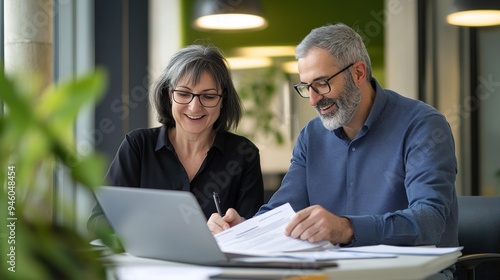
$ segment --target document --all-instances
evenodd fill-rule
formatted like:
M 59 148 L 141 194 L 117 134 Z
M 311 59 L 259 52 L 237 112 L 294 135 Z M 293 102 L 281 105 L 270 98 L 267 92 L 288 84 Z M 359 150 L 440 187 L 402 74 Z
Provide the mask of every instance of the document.
M 229 229 L 215 235 L 218 244 L 222 251 L 226 253 L 241 254 L 247 255 L 252 254 L 260 255 L 269 253 L 298 251 L 316 249 L 332 244 L 326 241 L 314 243 L 290 237 L 285 235 L 285 227 L 295 213 L 289 203 L 283 205 L 265 213 L 247 220 Z
M 150 265 L 145 264 L 141 265 L 130 265 L 120 266 L 113 268 L 113 272 L 115 273 L 116 279 L 125 280 L 155 280 L 178 279 L 182 279 L 205 280 L 214 275 L 220 274 L 224 271 L 220 268 L 200 266 L 183 266 L 161 265 Z
M 313 243 L 284 235 L 285 227 L 289 221 L 295 214 L 289 203 L 279 207 L 260 215 L 247 220 L 229 229 L 219 233 L 214 236 L 219 246 L 224 253 L 258 257 L 273 258 L 289 258 L 313 261 L 322 261 L 346 259 L 389 258 L 394 258 L 400 255 L 408 254 L 417 255 L 441 255 L 460 251 L 463 247 L 444 248 L 440 248 L 425 246 L 394 246 L 382 245 L 355 247 L 342 247 L 334 246 L 328 241 Z M 257 258 L 253 260 L 261 260 Z
M 341 251 L 352 252 L 364 253 L 387 254 L 410 255 L 443 255 L 447 254 L 461 251 L 464 247 L 442 247 L 438 248 L 434 246 L 402 246 L 380 245 L 375 245 L 371 246 L 367 246 L 344 248 L 340 249 Z
M 387 258 L 395 258 L 398 256 L 396 254 L 384 253 L 377 253 L 349 251 L 344 251 L 340 249 L 336 248 L 331 249 L 308 251 L 285 252 L 279 253 L 269 253 L 272 255 L 283 257 L 294 258 L 306 260 L 323 261 L 341 260 L 354 259 L 364 259 Z

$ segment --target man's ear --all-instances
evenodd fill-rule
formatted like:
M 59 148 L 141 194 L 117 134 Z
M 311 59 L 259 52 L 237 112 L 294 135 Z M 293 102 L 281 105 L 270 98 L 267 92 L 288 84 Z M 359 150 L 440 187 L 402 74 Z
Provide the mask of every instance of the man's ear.
M 361 61 L 357 61 L 352 67 L 353 69 L 352 73 L 354 82 L 355 82 L 356 86 L 360 87 L 359 86 L 366 81 L 367 68 L 365 63 Z

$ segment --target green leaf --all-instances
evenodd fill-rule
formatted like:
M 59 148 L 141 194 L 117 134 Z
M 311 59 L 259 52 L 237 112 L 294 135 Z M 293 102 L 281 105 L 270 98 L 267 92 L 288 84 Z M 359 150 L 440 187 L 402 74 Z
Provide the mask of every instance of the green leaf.
M 105 279 L 105 274 L 101 259 L 88 247 L 88 241 L 83 239 L 72 227 L 56 227 L 44 217 L 45 210 L 53 208 L 53 171 L 56 158 L 69 168 L 74 180 L 90 187 L 101 186 L 106 168 L 104 159 L 96 154 L 81 158 L 77 157 L 72 137 L 74 123 L 82 107 L 96 100 L 105 87 L 106 77 L 103 71 L 99 70 L 80 79 L 66 82 L 56 87 L 51 87 L 39 95 L 34 87 L 21 87 L 5 76 L 0 65 L 0 99 L 4 101 L 7 109 L 5 114 L 0 114 L 0 166 L 6 170 L 8 164 L 16 164 L 16 210 L 19 215 L 16 225 L 16 237 L 18 269 L 15 274 L 5 274 L 5 270 L 0 271 L 0 279 Z M 4 232 L 0 231 L 0 251 L 7 252 Z M 0 205 L 5 206 L 5 189 L 0 187 Z M 5 182 L 6 171 L 0 174 L 0 182 Z M 0 259 L 5 265 L 6 255 L 5 253 Z M 0 210 L 0 217 L 6 218 Z
M 285 143 L 284 142 L 283 135 L 278 131 L 276 131 L 275 134 L 274 133 L 276 143 L 281 144 Z
M 70 166 L 73 178 L 89 187 L 94 188 L 103 184 L 104 172 L 107 167 L 105 163 L 106 162 L 102 156 L 96 155 L 91 155 L 84 157 L 72 165 Z
M 30 123 L 33 119 L 33 115 L 32 111 L 30 107 L 30 103 L 27 98 L 27 94 L 23 94 L 17 90 L 12 81 L 6 78 L 2 65 L 0 65 L 0 98 L 5 104 L 7 108 L 7 114 L 5 115 L 11 116 L 8 121 L 16 123 L 12 125 L 16 126 L 17 133 L 24 130 Z
M 96 100 L 104 91 L 106 84 L 106 75 L 104 71 L 98 69 L 94 72 L 83 77 L 77 80 L 71 80 L 49 88 L 46 91 L 43 95 L 44 96 L 37 108 L 37 112 L 42 120 L 50 123 L 50 130 L 57 135 L 63 135 L 66 142 L 68 142 L 72 134 L 72 126 L 76 119 L 81 108 Z

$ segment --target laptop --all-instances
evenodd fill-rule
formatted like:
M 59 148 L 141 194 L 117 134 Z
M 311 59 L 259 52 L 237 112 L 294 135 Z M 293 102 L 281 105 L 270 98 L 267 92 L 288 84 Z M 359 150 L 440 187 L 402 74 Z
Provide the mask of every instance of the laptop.
M 95 190 L 95 196 L 105 215 L 121 242 L 126 252 L 134 256 L 148 258 L 201 265 L 228 267 L 255 267 L 317 269 L 336 266 L 336 262 L 315 262 L 300 260 L 294 260 L 267 262 L 247 262 L 238 260 L 243 256 L 228 255 L 222 252 L 206 223 L 206 218 L 197 201 L 192 193 L 184 191 L 165 190 L 110 186 L 103 186 Z

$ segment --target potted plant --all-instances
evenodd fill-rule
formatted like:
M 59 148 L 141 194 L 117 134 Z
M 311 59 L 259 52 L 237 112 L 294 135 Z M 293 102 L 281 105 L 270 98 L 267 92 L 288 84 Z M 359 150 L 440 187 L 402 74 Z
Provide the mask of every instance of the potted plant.
M 284 138 L 279 126 L 280 119 L 277 115 L 275 108 L 278 89 L 277 82 L 284 73 L 280 71 L 275 67 L 267 67 L 269 68 L 254 70 L 246 70 L 245 73 L 238 73 L 239 80 L 237 88 L 239 94 L 244 104 L 244 121 L 247 122 L 245 126 L 240 126 L 238 133 L 246 136 L 255 141 L 258 136 L 267 137 L 271 137 L 278 146 L 284 144 Z
M 90 189 L 100 185 L 106 165 L 101 157 L 95 154 L 80 156 L 76 152 L 73 136 L 73 125 L 81 108 L 97 99 L 103 91 L 106 83 L 106 74 L 102 71 L 98 70 L 81 78 L 54 85 L 41 93 L 37 93 L 36 87 L 28 88 L 25 83 L 15 81 L 15 79 L 7 78 L 0 66 L 0 99 L 7 110 L 0 115 L 0 181 L 2 185 L 0 192 L 0 258 L 1 264 L 0 279 L 105 279 L 105 264 L 98 258 L 99 254 L 91 249 L 87 238 L 72 228 L 55 223 L 52 218 L 53 192 L 54 179 L 52 179 L 53 169 L 56 163 L 66 167 L 75 181 Z

